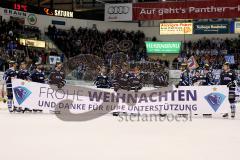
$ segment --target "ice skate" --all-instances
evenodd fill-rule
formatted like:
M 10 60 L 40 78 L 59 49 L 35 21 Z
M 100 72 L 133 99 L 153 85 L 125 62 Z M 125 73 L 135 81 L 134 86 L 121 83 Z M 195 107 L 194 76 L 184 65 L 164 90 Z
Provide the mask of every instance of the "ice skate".
M 235 118 L 235 112 L 232 112 L 231 114 L 231 118 Z
M 32 113 L 32 110 L 28 108 L 25 108 L 23 111 L 23 113 L 29 112 L 27 113 Z
M 229 114 L 227 113 L 226 113 L 221 117 L 226 118 L 228 118 Z

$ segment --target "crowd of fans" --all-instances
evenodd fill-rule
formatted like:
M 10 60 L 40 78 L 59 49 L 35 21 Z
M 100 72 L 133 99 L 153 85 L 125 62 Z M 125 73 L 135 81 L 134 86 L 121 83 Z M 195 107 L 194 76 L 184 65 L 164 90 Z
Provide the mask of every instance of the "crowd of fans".
M 136 62 L 147 63 L 148 67 L 147 68 L 145 64 L 143 69 L 146 70 L 151 71 L 152 67 L 149 67 L 150 63 L 156 64 L 154 63 L 160 64 L 165 67 L 172 67 L 175 69 L 179 68 L 180 64 L 188 59 L 192 56 L 194 56 L 200 67 L 203 67 L 206 63 L 211 65 L 213 69 L 221 69 L 222 65 L 225 61 L 225 55 L 233 55 L 235 59 L 235 63 L 231 66 L 235 68 L 240 68 L 240 57 L 238 54 L 240 50 L 240 38 L 232 39 L 226 39 L 214 38 L 210 39 L 204 38 L 197 41 L 191 41 L 183 43 L 182 53 L 175 59 L 171 62 L 163 60 L 159 59 L 152 59 L 147 55 L 144 43 L 146 39 L 145 34 L 139 31 L 135 32 L 130 32 L 122 30 L 109 30 L 105 32 L 101 32 L 94 28 L 79 28 L 77 31 L 75 28 L 71 28 L 71 30 L 64 30 L 58 29 L 54 26 L 49 26 L 48 31 L 48 35 L 66 55 L 68 57 L 73 57 L 80 54 L 92 54 L 104 59 L 108 63 L 115 60 L 122 61 Z M 112 52 L 105 49 L 107 43 L 111 42 L 118 44 L 123 40 L 129 40 L 133 42 L 133 46 L 128 51 L 123 51 L 120 49 L 116 49 L 112 43 L 109 48 L 114 50 Z M 123 53 L 126 55 L 126 59 L 120 59 L 112 56 L 119 53 Z M 151 39 L 154 41 L 157 41 L 156 37 Z M 170 66 L 170 63 L 174 65 Z
M 12 60 L 17 62 L 19 64 L 24 61 L 30 66 L 36 63 L 36 62 L 40 62 L 43 64 L 47 64 L 48 55 L 57 55 L 56 51 L 52 51 L 49 53 L 44 49 L 34 47 L 30 47 L 22 45 L 18 39 L 21 38 L 38 39 L 41 37 L 41 33 L 39 29 L 36 27 L 22 25 L 17 21 L 13 20 L 7 21 L 4 20 L 0 21 L 0 70 L 2 71 L 9 67 L 7 62 Z
M 70 30 L 64 30 L 58 29 L 54 26 L 49 26 L 48 29 L 48 35 L 67 56 L 68 57 L 72 57 L 81 54 L 93 54 L 102 58 L 107 58 L 105 57 L 109 56 L 107 52 L 105 52 L 104 47 L 105 44 L 110 41 L 113 41 L 118 44 L 123 40 L 129 40 L 134 43 L 133 44 L 132 48 L 126 53 L 130 55 L 130 57 L 136 58 L 136 51 L 144 45 L 144 41 L 145 37 L 144 33 L 140 32 L 141 31 L 134 32 L 130 32 L 122 30 L 109 30 L 105 32 L 101 32 L 96 29 L 92 28 L 93 29 L 87 28 L 80 28 L 76 30 L 73 26 Z M 116 52 L 120 52 L 120 50 L 115 50 Z M 117 48 L 112 48 L 115 49 Z
M 13 59 L 18 60 L 19 60 L 26 56 L 21 52 L 18 54 L 16 53 L 18 49 L 24 49 L 17 43 L 16 39 L 18 34 L 16 34 L 15 30 L 19 28 L 20 26 L 17 22 L 13 21 L 6 22 L 4 19 L 0 24 L 0 63 L 1 69 L 5 68 L 5 65 L 8 63 L 5 61 Z
M 130 32 L 123 30 L 110 30 L 110 29 L 105 32 L 101 32 L 94 28 L 80 28 L 76 30 L 73 26 L 70 30 L 64 30 L 56 28 L 56 26 L 49 26 L 47 34 L 55 43 L 65 54 L 69 58 L 79 55 L 93 55 L 98 57 L 102 59 L 105 65 L 111 66 L 113 69 L 116 65 L 120 65 L 126 62 L 129 62 L 129 64 L 134 64 L 133 66 L 137 66 L 144 72 L 151 72 L 155 69 L 155 65 L 160 64 L 165 67 L 169 67 L 169 62 L 158 59 L 152 59 L 148 57 L 146 52 L 145 43 L 146 38 L 143 32 L 139 31 L 133 32 L 135 31 Z M 89 77 L 93 74 L 88 74 L 92 68 L 94 73 L 99 63 L 93 63 L 92 59 L 87 64 L 84 60 L 87 58 L 81 58 L 82 60 L 73 75 L 79 79 Z M 97 61 L 95 57 L 95 61 Z M 137 62 L 136 64 L 133 63 Z
M 185 42 L 183 47 L 183 51 L 179 56 L 179 57 L 174 60 L 174 66 L 176 69 L 177 65 L 175 64 L 179 64 L 178 65 L 192 56 L 194 56 L 200 67 L 203 67 L 205 63 L 206 64 L 210 64 L 213 69 L 221 69 L 223 64 L 226 60 L 225 61 L 225 56 L 234 56 L 234 64 L 231 65 L 232 68 L 240 69 L 240 55 L 239 57 L 240 49 L 240 37 L 232 39 L 228 39 L 228 38 L 224 40 L 219 38 L 214 38 L 210 39 L 204 38 L 194 42 L 194 41 Z
M 114 68 L 116 64 L 121 64 L 128 61 L 130 65 L 137 66 L 141 71 L 146 72 L 153 72 L 158 65 L 165 69 L 179 69 L 181 63 L 186 62 L 193 55 L 201 69 L 206 64 L 210 64 L 212 69 L 221 69 L 224 62 L 226 61 L 225 56 L 234 56 L 235 63 L 230 66 L 233 68 L 240 68 L 240 57 L 238 54 L 240 51 L 240 38 L 231 39 L 227 39 L 213 38 L 211 39 L 203 38 L 197 41 L 184 42 L 182 46 L 182 52 L 172 62 L 165 60 L 161 60 L 161 58 L 152 58 L 147 55 L 145 45 L 144 43 L 146 39 L 145 34 L 139 31 L 135 32 L 130 32 L 122 30 L 108 30 L 105 32 L 101 32 L 94 28 L 79 28 L 77 31 L 74 27 L 69 30 L 64 30 L 58 29 L 54 26 L 49 26 L 48 31 L 48 35 L 66 55 L 68 57 L 73 57 L 80 54 L 91 54 L 99 57 L 103 59 L 107 65 L 111 65 L 112 68 Z M 122 40 L 127 40 L 132 42 L 131 49 L 127 50 L 122 50 L 118 47 Z M 92 63 L 86 64 L 86 63 L 78 68 L 78 72 L 81 76 L 77 77 L 82 77 L 84 71 L 88 68 L 93 68 L 97 66 Z M 159 41 L 154 36 L 151 41 Z
M 179 69 L 180 64 L 187 61 L 193 55 L 200 67 L 202 67 L 206 64 L 210 64 L 213 69 L 220 69 L 225 61 L 225 56 L 230 55 L 234 56 L 235 64 L 231 64 L 233 68 L 240 68 L 240 57 L 238 54 L 240 51 L 240 38 L 228 39 L 213 38 L 211 39 L 203 38 L 197 41 L 184 42 L 182 46 L 182 52 L 172 62 L 165 60 L 161 60 L 161 58 L 152 58 L 147 55 L 145 45 L 146 38 L 143 32 L 140 31 L 132 32 L 117 29 L 113 30 L 108 30 L 105 32 L 101 32 L 95 28 L 81 28 L 76 29 L 73 27 L 69 30 L 64 30 L 56 28 L 56 26 L 49 26 L 47 34 L 63 53 L 63 57 L 65 56 L 69 59 L 78 55 L 92 55 L 100 58 L 99 63 L 94 63 L 90 57 L 90 61 L 82 61 L 77 68 L 77 77 L 82 78 L 85 72 L 95 68 L 102 62 L 106 65 L 113 68 L 117 65 L 127 62 L 133 66 L 138 66 L 139 69 L 144 72 L 153 72 L 157 66 L 161 66 L 164 69 Z M 0 24 L 0 70 L 6 64 L 6 60 L 14 60 L 18 62 L 26 61 L 32 63 L 39 62 L 46 64 L 49 55 L 58 55 L 55 51 L 48 53 L 43 49 L 39 49 L 27 47 L 20 44 L 16 39 L 20 37 L 29 38 L 33 38 L 37 39 L 41 37 L 39 29 L 35 27 L 24 26 L 13 20 L 6 22 L 4 19 Z M 154 36 L 151 41 L 158 41 Z

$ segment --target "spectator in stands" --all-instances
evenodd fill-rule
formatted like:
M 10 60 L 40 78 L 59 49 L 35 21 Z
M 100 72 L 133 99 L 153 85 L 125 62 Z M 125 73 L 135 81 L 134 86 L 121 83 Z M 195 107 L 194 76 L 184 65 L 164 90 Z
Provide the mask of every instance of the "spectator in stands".
M 70 57 L 71 57 L 75 56 L 79 54 L 94 54 L 104 59 L 109 60 L 109 56 L 110 55 L 106 56 L 107 52 L 104 51 L 104 47 L 105 43 L 109 41 L 113 41 L 116 43 L 118 43 L 123 40 L 128 40 L 132 41 L 135 46 L 132 48 L 137 48 L 141 42 L 142 41 L 144 41 L 145 35 L 141 32 L 140 31 L 136 32 L 130 32 L 123 30 L 108 30 L 104 33 L 105 32 L 99 32 L 99 31 L 95 29 L 81 28 L 81 27 L 77 30 L 73 27 L 69 30 L 64 30 L 58 29 L 57 30 L 55 26 L 49 26 L 48 29 L 48 36 L 53 40 L 54 40 L 57 45 L 62 51 L 66 53 L 69 51 L 70 55 L 66 55 Z
M 204 38 L 197 41 L 193 41 L 185 42 L 183 46 L 184 46 L 184 49 L 182 54 L 180 55 L 184 56 L 182 58 L 188 59 L 189 57 L 194 56 L 201 68 L 202 67 L 208 63 L 212 65 L 212 68 L 217 69 L 221 69 L 221 65 L 222 66 L 225 59 L 224 57 L 227 55 L 234 55 L 235 60 L 235 64 L 231 67 L 235 67 L 239 66 L 240 61 L 238 61 L 239 57 L 238 53 L 240 52 L 240 37 L 233 39 L 228 39 L 228 38 L 224 40 L 219 38 L 214 38 L 210 39 Z M 183 54 L 186 50 L 187 55 Z
M 0 54 L 2 64 L 6 64 L 3 62 L 11 60 L 15 61 L 19 63 L 30 57 L 34 59 L 35 59 L 42 54 L 39 54 L 38 56 L 38 52 L 34 51 L 33 51 L 27 47 L 25 47 L 17 41 L 17 38 L 21 37 L 26 38 L 39 38 L 41 33 L 40 32 L 38 28 L 30 26 L 24 26 L 18 23 L 18 21 L 11 20 L 7 22 L 3 19 L 0 23 L 0 44 L 1 56 Z M 5 66 L 1 66 L 2 69 Z

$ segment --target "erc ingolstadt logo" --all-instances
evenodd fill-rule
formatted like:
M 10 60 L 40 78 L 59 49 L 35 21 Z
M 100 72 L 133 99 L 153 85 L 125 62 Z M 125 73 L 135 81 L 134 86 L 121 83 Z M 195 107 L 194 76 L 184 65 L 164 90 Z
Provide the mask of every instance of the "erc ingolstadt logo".
M 13 88 L 13 89 L 15 96 L 16 99 L 19 105 L 20 105 L 30 96 L 32 92 L 30 91 L 25 87 L 20 86 L 18 87 Z
M 215 93 L 211 93 L 207 95 L 204 97 L 215 112 L 217 112 L 217 111 L 223 102 L 226 97 L 226 96 L 220 93 L 216 92 Z

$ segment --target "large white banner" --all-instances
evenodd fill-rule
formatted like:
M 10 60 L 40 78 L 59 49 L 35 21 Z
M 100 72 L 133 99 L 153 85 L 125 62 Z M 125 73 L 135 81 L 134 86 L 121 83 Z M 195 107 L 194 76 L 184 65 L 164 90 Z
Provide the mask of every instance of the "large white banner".
M 120 4 L 105 4 L 105 21 L 132 21 L 132 4 L 130 3 L 124 3 Z
M 66 86 L 62 89 L 57 89 L 57 87 L 46 84 L 41 84 L 33 82 L 28 82 L 16 79 L 14 79 L 13 84 L 14 106 L 25 107 L 36 109 L 41 109 L 46 112 L 53 111 L 57 108 L 59 110 L 69 110 L 70 112 L 77 113 L 87 112 L 95 110 L 100 110 L 103 112 L 121 112 L 147 114 L 157 114 L 161 113 L 186 114 L 190 113 L 195 114 L 219 114 L 229 112 L 230 108 L 230 105 L 228 101 L 228 88 L 225 86 L 192 86 L 175 88 L 166 94 L 166 91 L 163 92 L 161 88 L 159 89 L 151 88 L 153 89 L 146 88 L 138 92 L 131 91 L 115 92 L 111 89 L 97 89 L 94 87 L 88 88 L 85 86 Z

